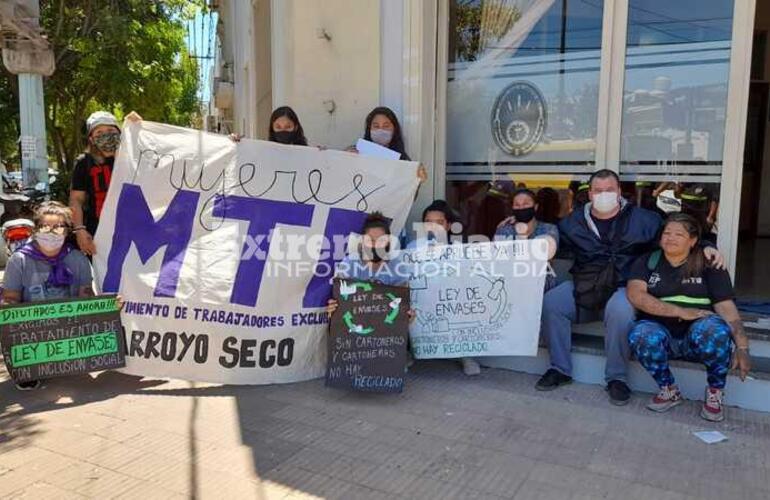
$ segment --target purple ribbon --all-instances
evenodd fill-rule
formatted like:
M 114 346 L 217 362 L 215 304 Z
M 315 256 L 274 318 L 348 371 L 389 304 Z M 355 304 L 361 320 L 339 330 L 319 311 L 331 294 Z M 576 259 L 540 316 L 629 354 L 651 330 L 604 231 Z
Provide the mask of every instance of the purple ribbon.
M 64 259 L 74 248 L 69 244 L 65 243 L 58 254 L 53 257 L 46 256 L 33 242 L 29 242 L 19 249 L 17 251 L 35 260 L 42 261 L 48 263 L 51 267 L 46 284 L 56 287 L 62 287 L 71 285 L 73 281 L 73 273 L 68 269 L 64 263 Z

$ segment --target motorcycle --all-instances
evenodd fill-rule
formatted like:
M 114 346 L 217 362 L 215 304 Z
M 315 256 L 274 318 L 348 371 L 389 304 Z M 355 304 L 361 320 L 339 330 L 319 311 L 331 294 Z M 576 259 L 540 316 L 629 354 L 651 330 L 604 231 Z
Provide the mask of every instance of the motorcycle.
M 20 248 L 30 240 L 34 231 L 34 224 L 31 220 L 22 218 L 10 220 L 6 222 L 1 226 L 0 231 L 5 242 L 6 246 L 6 254 L 8 257 L 14 252 Z
M 42 202 L 48 199 L 48 194 L 45 183 L 41 183 L 33 188 L 16 189 L 13 182 L 7 175 L 3 174 L 3 181 L 4 189 L 0 194 L 0 203 L 4 211 L 0 217 L 0 232 L 5 243 L 5 251 L 3 256 L 5 260 L 15 251 L 29 241 L 34 230 L 33 216 L 35 207 Z M 51 177 L 52 184 L 56 177 Z

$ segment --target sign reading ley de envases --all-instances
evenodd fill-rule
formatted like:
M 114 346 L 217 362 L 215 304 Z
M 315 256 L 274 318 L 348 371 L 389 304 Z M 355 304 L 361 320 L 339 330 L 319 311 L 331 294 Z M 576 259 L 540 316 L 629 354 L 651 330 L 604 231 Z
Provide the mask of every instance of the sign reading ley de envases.
M 79 298 L 1 306 L 0 311 L 0 341 L 6 366 L 13 379 L 17 382 L 79 374 L 121 367 L 125 366 L 125 345 L 116 296 L 100 296 L 91 298 Z
M 126 332 L 126 373 L 230 384 L 259 384 L 292 382 L 320 377 L 325 373 L 327 316 L 324 309 L 332 291 L 331 280 L 336 263 L 344 258 L 348 236 L 360 232 L 368 212 L 379 211 L 392 220 L 392 233 L 397 234 L 403 226 L 418 185 L 417 163 L 365 157 L 350 153 L 245 139 L 236 143 L 225 136 L 145 121 L 126 125 L 95 240 L 98 251 L 94 258 L 95 280 L 102 291 L 121 294 L 125 301 L 122 317 Z

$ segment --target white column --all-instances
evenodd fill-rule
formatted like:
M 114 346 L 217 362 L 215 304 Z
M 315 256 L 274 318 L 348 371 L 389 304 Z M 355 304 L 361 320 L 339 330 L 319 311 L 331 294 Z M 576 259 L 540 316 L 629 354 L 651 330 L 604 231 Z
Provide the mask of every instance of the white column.
M 405 0 L 380 0 L 380 40 L 381 56 L 380 63 L 381 67 L 380 76 L 380 104 L 391 108 L 399 117 L 403 117 L 404 73 L 404 30 Z
M 596 163 L 596 170 L 606 168 L 619 172 L 619 163 L 621 144 L 621 131 L 623 108 L 623 97 L 625 70 L 626 42 L 629 4 L 627 0 L 619 0 L 604 3 L 602 44 L 597 132 Z
M 271 0 L 270 10 L 271 40 L 271 60 L 272 82 L 272 105 L 273 109 L 285 104 L 286 96 L 286 73 L 289 69 L 287 60 L 288 46 L 291 40 L 286 34 L 291 33 L 286 25 L 287 9 L 290 8 L 290 3 L 283 0 Z
M 406 0 L 404 12 L 404 36 L 403 61 L 404 65 L 403 84 L 403 125 L 407 150 L 414 160 L 422 162 L 429 174 L 428 179 L 422 186 L 412 211 L 411 220 L 418 218 L 424 208 L 435 196 L 434 164 L 436 139 L 435 129 L 436 119 L 436 82 L 437 76 L 436 53 L 438 6 L 438 0 Z
M 755 7 L 755 0 L 735 0 L 730 61 L 730 70 L 725 129 L 722 177 L 718 218 L 719 229 L 718 234 L 718 247 L 725 257 L 731 274 L 735 277 L 740 211 L 740 203 L 748 102 Z

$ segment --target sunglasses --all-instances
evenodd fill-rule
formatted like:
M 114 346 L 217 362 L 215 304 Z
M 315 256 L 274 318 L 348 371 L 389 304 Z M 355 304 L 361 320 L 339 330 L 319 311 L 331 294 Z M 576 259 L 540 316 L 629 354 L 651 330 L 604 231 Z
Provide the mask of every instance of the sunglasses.
M 69 225 L 65 224 L 60 224 L 52 225 L 44 224 L 37 226 L 37 231 L 41 233 L 51 233 L 59 235 L 63 235 L 69 230 Z

